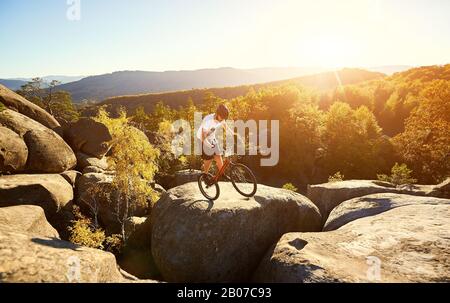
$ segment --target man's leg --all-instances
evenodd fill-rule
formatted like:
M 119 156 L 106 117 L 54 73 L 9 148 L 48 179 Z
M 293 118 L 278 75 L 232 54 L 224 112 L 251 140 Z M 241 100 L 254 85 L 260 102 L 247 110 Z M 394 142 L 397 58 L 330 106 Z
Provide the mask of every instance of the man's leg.
M 203 163 L 203 171 L 204 173 L 208 173 L 212 163 L 212 160 L 204 160 Z
M 223 160 L 221 155 L 215 155 L 214 158 L 219 172 L 222 169 L 223 165 Z

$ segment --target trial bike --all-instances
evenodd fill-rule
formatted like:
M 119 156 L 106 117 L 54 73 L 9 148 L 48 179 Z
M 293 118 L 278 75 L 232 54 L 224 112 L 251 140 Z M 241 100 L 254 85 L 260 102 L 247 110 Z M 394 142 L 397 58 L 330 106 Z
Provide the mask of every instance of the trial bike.
M 246 197 L 252 197 L 256 194 L 257 188 L 257 180 L 251 169 L 243 164 L 234 162 L 227 156 L 225 159 L 223 166 L 215 175 L 208 173 L 202 173 L 198 178 L 198 185 L 201 192 L 208 200 L 216 200 L 219 198 L 220 194 L 219 180 L 224 176 L 230 181 L 237 192 Z

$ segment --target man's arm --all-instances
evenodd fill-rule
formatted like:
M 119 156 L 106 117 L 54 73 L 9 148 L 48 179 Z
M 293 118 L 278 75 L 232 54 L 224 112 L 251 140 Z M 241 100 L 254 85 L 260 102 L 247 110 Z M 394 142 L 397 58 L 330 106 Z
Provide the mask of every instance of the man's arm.
M 202 126 L 202 138 L 201 140 L 203 143 L 208 135 L 208 131 L 206 131 Z

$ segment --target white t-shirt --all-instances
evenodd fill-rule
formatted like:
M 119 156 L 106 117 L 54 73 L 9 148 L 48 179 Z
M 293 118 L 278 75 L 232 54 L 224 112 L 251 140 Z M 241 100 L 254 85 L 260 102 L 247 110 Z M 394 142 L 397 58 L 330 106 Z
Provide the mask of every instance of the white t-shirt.
M 212 130 L 214 127 L 214 131 L 205 139 L 209 141 L 207 142 L 213 143 L 213 141 L 217 139 L 216 138 L 215 133 L 219 127 L 222 127 L 225 120 L 221 122 L 216 121 L 214 118 L 215 114 L 210 114 L 205 117 L 202 122 L 200 127 L 197 132 L 197 138 L 201 140 L 202 138 L 202 130 L 208 132 Z

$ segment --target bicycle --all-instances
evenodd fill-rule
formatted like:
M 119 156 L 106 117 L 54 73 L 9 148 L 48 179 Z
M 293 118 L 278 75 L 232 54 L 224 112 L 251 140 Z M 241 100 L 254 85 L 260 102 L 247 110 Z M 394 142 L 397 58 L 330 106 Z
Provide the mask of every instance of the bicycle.
M 229 157 L 226 157 L 222 168 L 215 176 L 209 173 L 202 173 L 198 179 L 198 185 L 201 192 L 206 198 L 213 201 L 218 199 L 220 195 L 220 188 L 218 182 L 225 173 L 225 171 L 229 168 L 229 178 L 236 191 L 242 195 L 249 198 L 255 196 L 257 189 L 257 180 L 250 168 L 249 168 L 243 164 L 233 162 Z M 211 189 L 211 193 L 207 191 Z

